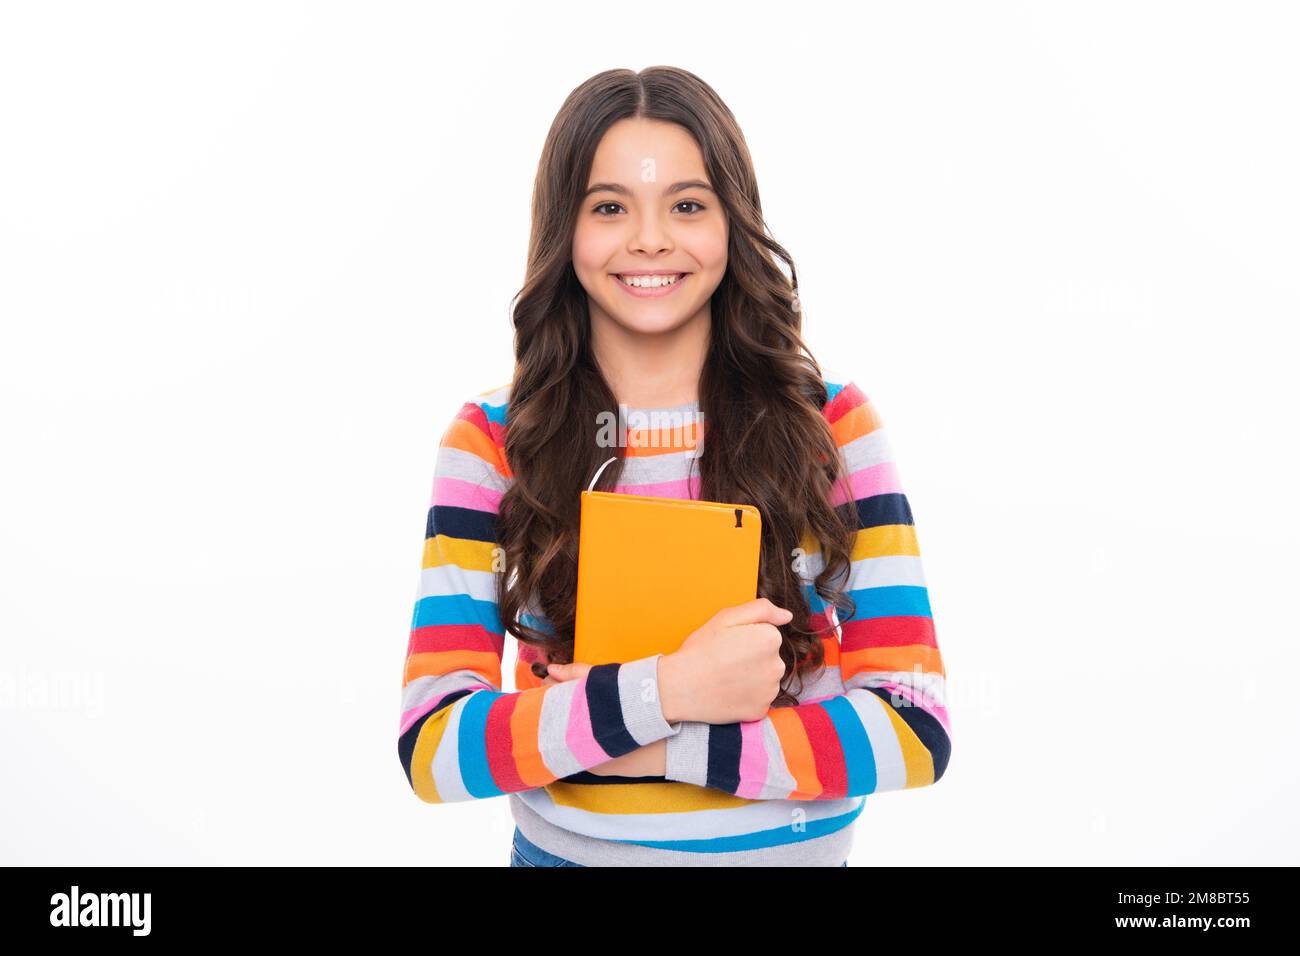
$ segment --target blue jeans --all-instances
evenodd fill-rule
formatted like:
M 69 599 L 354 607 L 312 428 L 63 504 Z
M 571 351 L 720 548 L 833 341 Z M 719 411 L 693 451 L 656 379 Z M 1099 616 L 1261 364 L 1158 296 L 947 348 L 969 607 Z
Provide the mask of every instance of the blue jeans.
M 568 860 L 545 851 L 527 839 L 516 826 L 511 849 L 510 867 L 583 867 L 584 865 Z M 839 866 L 847 868 L 847 859 Z
M 542 849 L 527 839 L 516 826 L 514 833 L 511 851 L 510 867 L 582 867 L 583 865 L 552 854 Z

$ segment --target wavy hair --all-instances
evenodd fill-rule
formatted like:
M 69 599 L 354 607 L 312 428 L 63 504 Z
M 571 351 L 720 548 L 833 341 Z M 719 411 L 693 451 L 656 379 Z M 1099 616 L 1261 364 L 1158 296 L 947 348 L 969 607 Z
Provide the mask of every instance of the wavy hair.
M 710 302 L 710 340 L 699 383 L 700 410 L 708 436 L 698 460 L 701 499 L 754 504 L 763 516 L 758 594 L 793 612 L 793 620 L 780 628 L 786 671 L 774 707 L 796 704 L 807 670 L 824 666 L 823 637 L 831 627 L 815 628 L 794 551 L 809 533 L 819 544 L 825 564 L 812 583 L 819 596 L 850 617 L 857 609 L 840 584 L 849 567 L 856 512 L 837 445 L 822 412 L 828 398 L 822 374 L 802 339 L 796 274 L 791 256 L 767 232 L 748 146 L 729 108 L 705 82 L 687 70 L 657 65 L 638 72 L 622 69 L 601 72 L 571 91 L 550 128 L 536 173 L 525 283 L 512 302 L 515 363 L 508 404 L 505 452 L 514 481 L 501 500 L 496 531 L 509 573 L 499 575 L 498 601 L 503 625 L 521 641 L 542 647 L 549 661 L 572 661 L 576 598 L 580 491 L 615 450 L 598 444 L 596 424 L 604 411 L 618 420 L 618 403 L 593 357 L 587 295 L 571 263 L 572 241 L 595 151 L 605 132 L 620 119 L 641 117 L 675 123 L 693 135 L 729 224 L 727 269 Z M 600 474 L 597 490 L 612 490 L 623 472 L 622 453 Z M 540 612 L 553 631 L 525 625 L 521 616 Z M 831 506 L 831 490 L 843 481 L 844 504 Z M 797 673 L 801 686 L 792 693 L 787 686 Z

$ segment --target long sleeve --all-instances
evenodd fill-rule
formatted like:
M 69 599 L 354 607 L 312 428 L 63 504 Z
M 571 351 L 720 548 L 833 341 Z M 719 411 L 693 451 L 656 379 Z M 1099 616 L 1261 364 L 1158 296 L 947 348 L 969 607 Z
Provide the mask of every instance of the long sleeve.
M 825 640 L 826 666 L 840 668 L 845 693 L 772 709 L 760 720 L 726 724 L 682 720 L 679 733 L 667 739 L 665 779 L 692 783 L 752 799 L 830 800 L 933 784 L 942 777 L 950 756 L 950 724 L 945 702 L 945 673 L 938 646 L 909 502 L 903 492 L 887 435 L 876 410 L 852 380 L 833 394 L 823 410 L 846 463 L 858 515 L 847 585 L 857 612 L 841 624 L 833 607 L 806 585 L 815 623 L 836 623 L 840 640 Z M 814 553 L 814 571 L 821 571 L 822 555 Z M 846 500 L 840 492 L 833 504 Z
M 664 721 L 656 680 L 659 654 L 624 664 L 594 665 L 583 679 L 503 693 L 501 675 L 505 632 L 498 613 L 497 576 L 505 572 L 496 539 L 496 515 L 511 475 L 503 452 L 501 407 L 466 401 L 441 438 L 427 519 L 422 565 L 403 673 L 398 752 L 410 786 L 419 799 L 432 803 L 466 800 L 537 788 L 676 733 L 679 725 Z

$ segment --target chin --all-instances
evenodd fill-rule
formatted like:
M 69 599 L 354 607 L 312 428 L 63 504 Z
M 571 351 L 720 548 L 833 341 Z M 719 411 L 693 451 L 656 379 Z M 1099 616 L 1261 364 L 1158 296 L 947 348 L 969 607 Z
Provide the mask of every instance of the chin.
M 683 325 L 688 321 L 690 316 L 674 314 L 657 317 L 635 316 L 627 316 L 612 312 L 609 313 L 616 323 L 625 329 L 641 334 L 655 334 L 671 331 Z

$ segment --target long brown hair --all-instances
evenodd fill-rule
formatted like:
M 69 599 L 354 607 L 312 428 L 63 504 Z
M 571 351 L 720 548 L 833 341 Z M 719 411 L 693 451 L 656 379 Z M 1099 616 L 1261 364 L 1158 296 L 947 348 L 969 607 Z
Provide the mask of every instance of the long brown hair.
M 812 615 L 792 556 L 810 531 L 819 543 L 826 564 L 813 581 L 816 592 L 838 610 L 855 607 L 838 583 L 848 572 L 856 512 L 851 492 L 838 507 L 830 505 L 832 485 L 845 480 L 839 451 L 822 411 L 828 397 L 820 368 L 802 341 L 794 260 L 766 231 L 751 155 L 731 111 L 703 80 L 683 69 L 656 65 L 641 71 L 609 70 L 587 80 L 569 95 L 549 130 L 535 180 L 526 279 L 512 306 L 516 362 L 508 400 L 505 452 L 514 481 L 501 500 L 496 531 L 509 573 L 499 575 L 498 602 L 503 626 L 521 641 L 543 647 L 549 661 L 572 661 L 576 593 L 580 491 L 615 450 L 598 444 L 596 427 L 601 411 L 617 416 L 618 403 L 592 356 L 587 295 L 571 263 L 572 240 L 595 151 L 608 127 L 623 118 L 642 117 L 675 123 L 693 135 L 729 224 L 727 269 L 710 302 L 710 342 L 699 382 L 699 404 L 708 437 L 698 460 L 701 499 L 757 505 L 763 520 L 758 594 L 793 612 L 793 620 L 781 628 L 786 673 L 775 707 L 798 702 L 785 685 L 793 673 L 824 665 L 822 636 L 829 628 L 811 629 Z M 602 471 L 596 490 L 612 490 L 624 470 L 622 455 Z M 524 624 L 519 616 L 541 612 L 550 632 Z

